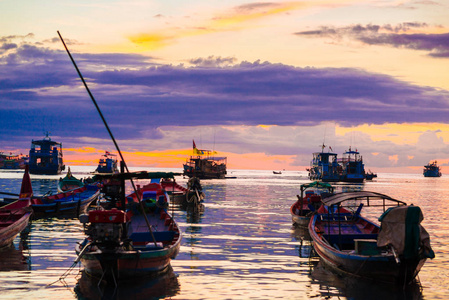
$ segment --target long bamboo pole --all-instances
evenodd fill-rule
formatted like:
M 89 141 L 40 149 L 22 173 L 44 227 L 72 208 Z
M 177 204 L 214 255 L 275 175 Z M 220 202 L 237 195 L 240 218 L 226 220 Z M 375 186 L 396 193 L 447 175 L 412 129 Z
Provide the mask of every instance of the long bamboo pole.
M 121 151 L 118 144 L 115 139 L 97 103 L 86 82 L 69 50 L 64 41 L 59 31 L 57 31 L 58 34 L 68 55 L 72 62 L 90 97 L 96 108 L 115 146 L 117 150 L 125 168 L 127 173 L 130 173 Z M 140 204 L 143 214 L 145 220 L 148 228 L 152 237 L 155 246 L 157 246 L 155 237 L 154 236 L 147 216 L 142 202 L 133 180 L 130 178 L 131 183 L 134 191 L 136 195 L 137 199 Z

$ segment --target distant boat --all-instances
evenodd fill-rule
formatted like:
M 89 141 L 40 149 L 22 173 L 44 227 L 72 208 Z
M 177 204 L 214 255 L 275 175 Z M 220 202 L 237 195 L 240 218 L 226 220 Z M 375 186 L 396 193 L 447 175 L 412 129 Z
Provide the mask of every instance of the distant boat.
M 59 193 L 79 188 L 84 186 L 84 182 L 74 177 L 71 172 L 70 167 L 69 167 L 67 173 L 65 177 L 60 179 L 58 183 L 57 189 Z
M 29 170 L 30 174 L 56 175 L 61 173 L 65 168 L 63 163 L 62 144 L 51 140 L 48 133 L 47 133 L 45 138 L 41 140 L 32 141 L 30 150 L 29 155 Z
M 293 223 L 300 226 L 307 227 L 308 224 L 313 213 L 318 209 L 321 204 L 322 199 L 329 196 L 333 193 L 334 189 L 329 183 L 314 181 L 314 182 L 300 185 L 300 195 L 301 196 L 297 195 L 298 200 L 290 207 L 290 211 Z
M 369 171 L 365 173 L 365 179 L 368 180 L 372 180 L 373 178 L 377 178 L 377 174 L 372 172 L 370 169 Z
M 309 173 L 309 180 L 317 180 L 325 182 L 347 182 L 362 183 L 365 179 L 365 172 L 362 158 L 357 150 L 353 151 L 350 146 L 349 150 L 343 153 L 343 158 L 338 159 L 338 154 L 333 152 L 331 147 L 329 147 L 329 151 L 325 152 L 324 150 L 326 146 L 323 143 L 321 152 L 313 153 L 313 157 L 310 168 L 308 169 Z
M 428 163 L 426 166 L 425 164 L 423 172 L 424 177 L 441 177 L 442 175 L 440 168 L 437 164 L 437 161 L 433 161 L 435 162 Z
M 273 174 L 282 174 L 282 172 L 280 171 L 273 171 Z
M 203 150 L 197 149 L 194 140 L 193 142 L 193 151 L 194 155 L 190 157 L 188 161 L 183 166 L 183 175 L 190 177 L 196 177 L 200 179 L 224 179 L 227 173 L 226 169 L 227 159 L 226 157 L 216 157 L 213 155 L 217 152 L 209 150 Z
M 28 157 L 20 154 L 21 155 L 13 155 L 11 152 L 9 155 L 2 152 L 0 152 L 0 169 L 25 169 L 26 164 L 28 164 Z
M 119 172 L 118 170 L 117 163 L 117 158 L 115 154 L 111 154 L 110 152 L 106 151 L 105 150 L 105 154 L 100 159 L 97 167 L 93 174 L 115 174 Z
M 324 204 L 312 218 L 308 226 L 310 235 L 313 241 L 313 246 L 316 252 L 327 266 L 339 274 L 348 275 L 404 286 L 409 283 L 415 278 L 427 259 L 435 256 L 431 248 L 429 235 L 420 224 L 423 218 L 421 210 L 418 206 L 408 206 L 403 202 L 382 194 L 368 191 L 338 193 L 323 200 Z M 384 212 L 379 219 L 381 226 L 378 225 L 362 216 L 361 211 L 364 206 L 382 208 Z

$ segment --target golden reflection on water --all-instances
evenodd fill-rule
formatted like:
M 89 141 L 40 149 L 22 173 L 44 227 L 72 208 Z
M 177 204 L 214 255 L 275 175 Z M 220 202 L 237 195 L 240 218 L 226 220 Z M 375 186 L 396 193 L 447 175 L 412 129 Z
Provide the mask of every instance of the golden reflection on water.
M 426 262 L 419 275 L 422 286 L 414 286 L 404 292 L 367 283 L 355 282 L 349 278 L 341 278 L 321 267 L 318 258 L 309 256 L 313 253 L 305 231 L 292 227 L 289 208 L 296 199 L 300 184 L 308 182 L 303 175 L 296 172 L 285 172 L 280 176 L 274 176 L 269 172 L 234 171 L 238 179 L 202 181 L 206 197 L 203 211 L 198 213 L 184 211 L 179 208 L 173 210 L 183 232 L 183 237 L 180 254 L 172 263 L 172 273 L 159 281 L 147 281 L 132 288 L 137 292 L 133 294 L 123 285 L 111 294 L 107 285 L 101 285 L 100 290 L 92 288 L 92 282 L 85 280 L 77 265 L 63 281 L 57 281 L 69 268 L 76 257 L 73 246 L 83 238 L 82 226 L 77 219 L 51 219 L 34 221 L 24 248 L 20 248 L 17 238 L 14 250 L 21 263 L 22 255 L 28 263 L 18 265 L 27 269 L 8 268 L 0 270 L 0 299 L 68 299 L 85 298 L 100 299 L 106 295 L 120 299 L 144 299 L 149 297 L 179 299 L 380 299 L 447 299 L 449 276 L 449 176 L 433 179 L 423 177 L 419 174 L 379 174 L 377 180 L 353 187 L 386 194 L 399 200 L 421 206 L 425 217 L 423 224 L 429 233 L 436 258 Z M 47 181 L 41 179 L 36 183 L 42 191 L 49 189 Z M 7 186 L 11 178 L 3 178 L 0 172 L 0 186 Z M 377 220 L 379 213 L 369 215 L 371 219 Z M 186 179 L 179 178 L 178 182 L 185 185 Z M 344 184 L 341 189 L 351 187 Z

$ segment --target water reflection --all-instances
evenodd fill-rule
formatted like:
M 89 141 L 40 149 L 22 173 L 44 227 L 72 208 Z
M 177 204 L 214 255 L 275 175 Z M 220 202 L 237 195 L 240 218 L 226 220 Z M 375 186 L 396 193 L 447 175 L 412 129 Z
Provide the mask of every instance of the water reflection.
M 112 299 L 116 300 L 123 299 L 127 300 L 134 299 L 161 299 L 177 295 L 180 291 L 180 285 L 177 276 L 175 275 L 171 266 L 170 265 L 166 272 L 154 278 L 120 281 L 117 286 L 113 282 L 99 281 L 84 272 L 83 271 L 74 289 L 76 295 L 78 299 Z
M 7 247 L 0 250 L 0 272 L 13 271 L 20 271 L 31 270 L 30 256 L 20 243 L 18 248 L 13 244 Z
M 422 299 L 422 288 L 420 282 L 416 280 L 411 284 L 404 287 L 392 285 L 384 284 L 350 276 L 338 276 L 325 268 L 320 261 L 312 270 L 311 275 L 312 285 L 319 286 L 319 291 L 322 297 L 328 299 L 339 299 L 342 297 L 353 299 L 361 299 L 365 300 L 374 299 Z

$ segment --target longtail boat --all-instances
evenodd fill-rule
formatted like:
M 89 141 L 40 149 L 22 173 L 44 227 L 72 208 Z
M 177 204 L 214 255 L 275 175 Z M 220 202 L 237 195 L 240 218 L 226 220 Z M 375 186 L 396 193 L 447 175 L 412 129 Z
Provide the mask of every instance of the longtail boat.
M 324 204 L 312 218 L 309 224 L 309 232 L 313 242 L 314 249 L 325 265 L 340 274 L 354 276 L 393 284 L 404 285 L 413 281 L 428 258 L 434 258 L 434 253 L 431 248 L 429 235 L 419 223 L 424 219 L 420 208 L 379 193 L 365 191 L 339 193 L 323 200 Z M 372 207 L 384 211 L 379 219 L 381 226 L 360 215 L 363 207 Z
M 42 218 L 54 216 L 59 216 L 78 215 L 85 212 L 88 206 L 100 196 L 100 188 L 96 185 L 88 185 L 64 192 L 46 196 L 38 197 L 31 197 L 31 206 L 34 212 L 34 217 L 38 218 Z
M 141 187 L 137 186 L 137 191 L 130 194 L 120 201 L 118 207 L 107 210 L 91 210 L 88 215 L 81 216 L 80 220 L 85 226 L 85 232 L 87 236 L 84 241 L 76 246 L 76 252 L 87 273 L 95 277 L 111 277 L 115 280 L 134 278 L 159 274 L 167 270 L 171 260 L 176 257 L 180 249 L 181 233 L 177 224 L 173 218 L 167 211 L 169 197 L 159 183 L 151 183 Z M 129 176 L 127 172 L 122 176 Z M 121 207 L 126 207 L 126 211 Z
M 175 180 L 170 178 L 166 178 L 162 179 L 160 183 L 161 185 L 169 195 L 171 200 L 175 203 L 181 204 L 183 207 L 194 206 L 198 206 L 204 201 L 205 195 L 202 191 L 202 187 L 199 179 L 195 177 L 191 177 L 188 182 L 186 187 L 179 185 Z
M 0 248 L 6 247 L 11 245 L 16 236 L 22 232 L 29 224 L 29 220 L 32 214 L 32 210 L 29 206 L 32 193 L 31 183 L 28 171 L 28 166 L 26 166 L 24 175 L 22 181 L 22 185 L 19 200 L 6 205 L 0 208 Z
M 314 182 L 300 185 L 300 195 L 301 196 L 297 195 L 298 200 L 290 207 L 290 212 L 292 219 L 293 224 L 306 227 L 308 226 L 310 219 L 313 213 L 321 206 L 321 199 L 330 195 L 334 192 L 334 188 L 329 183 L 314 181 Z
M 60 179 L 58 183 L 57 190 L 59 193 L 63 193 L 63 192 L 79 188 L 84 186 L 84 182 L 80 180 L 73 176 L 69 166 L 66 176 Z

